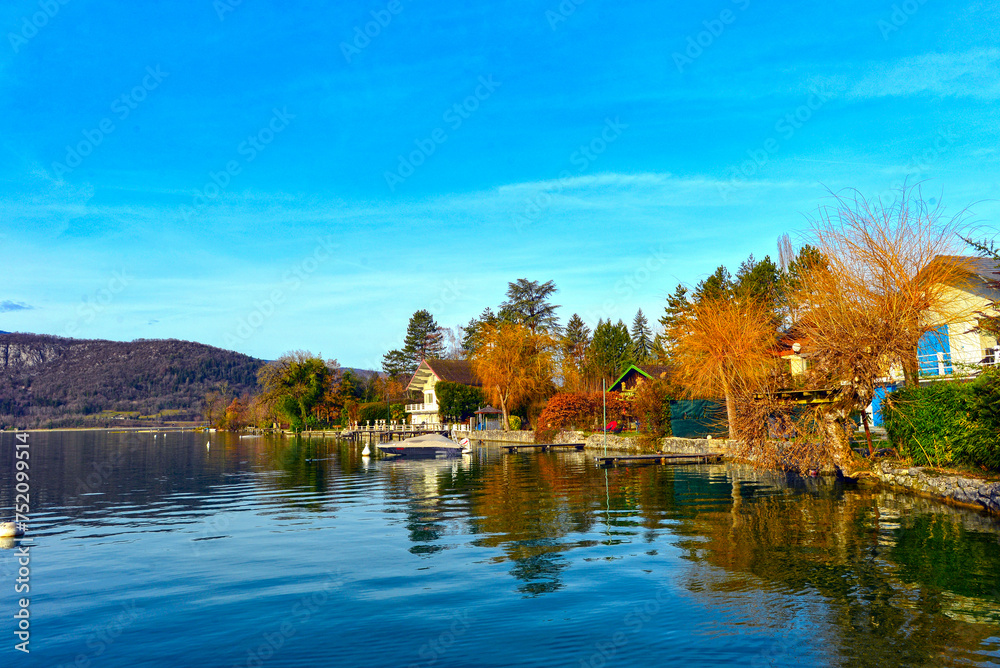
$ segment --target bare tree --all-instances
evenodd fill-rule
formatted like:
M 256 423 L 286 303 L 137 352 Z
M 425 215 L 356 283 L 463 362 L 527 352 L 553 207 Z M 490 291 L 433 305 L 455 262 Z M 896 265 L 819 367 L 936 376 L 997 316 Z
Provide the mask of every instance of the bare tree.
M 812 351 L 809 388 L 833 391 L 826 401 L 813 405 L 790 431 L 796 434 L 800 444 L 821 442 L 820 464 L 833 464 L 849 474 L 855 467 L 846 428 L 848 416 L 870 404 L 877 386 L 901 366 L 907 383 L 917 383 L 919 372 L 917 353 L 921 336 L 941 326 L 968 320 L 971 314 L 962 301 L 953 299 L 954 289 L 968 285 L 970 265 L 957 253 L 965 213 L 947 219 L 939 205 L 932 206 L 922 199 L 919 187 L 903 187 L 892 203 L 868 200 L 855 190 L 833 195 L 833 205 L 822 207 L 812 223 L 812 240 L 820 252 L 801 268 L 793 298 L 797 315 L 796 330 Z M 747 436 L 762 446 L 767 436 L 758 424 L 765 414 L 788 413 L 786 406 L 766 401 L 757 405 L 758 432 L 752 437 L 753 427 L 746 427 Z

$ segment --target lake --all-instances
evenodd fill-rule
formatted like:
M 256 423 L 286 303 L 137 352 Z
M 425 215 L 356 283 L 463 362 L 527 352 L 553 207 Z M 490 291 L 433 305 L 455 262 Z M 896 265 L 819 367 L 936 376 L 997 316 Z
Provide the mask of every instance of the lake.
M 895 666 L 1000 665 L 1000 521 L 978 513 L 899 493 L 725 465 L 596 469 L 591 453 L 501 454 L 496 447 L 453 461 L 397 461 L 361 458 L 360 446 L 339 442 L 189 433 L 34 432 L 30 434 L 30 594 L 14 593 L 19 564 L 13 540 L 0 548 L 0 610 L 4 626 L 0 664 L 51 666 L 576 666 Z M 0 516 L 11 519 L 15 493 L 15 434 L 0 434 Z M 21 596 L 30 596 L 30 656 L 15 650 L 15 615 Z

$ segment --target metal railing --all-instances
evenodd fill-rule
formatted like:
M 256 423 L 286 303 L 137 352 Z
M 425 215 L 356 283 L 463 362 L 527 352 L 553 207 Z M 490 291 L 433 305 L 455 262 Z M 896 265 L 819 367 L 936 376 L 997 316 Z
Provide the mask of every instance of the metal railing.
M 439 407 L 437 403 L 416 403 L 412 404 L 406 404 L 405 409 L 407 413 L 426 412 L 437 412 Z
M 918 356 L 918 361 L 920 377 L 965 377 L 977 375 L 984 369 L 1000 364 L 1000 348 L 990 348 L 983 352 L 963 352 L 955 355 L 951 352 L 939 351 Z

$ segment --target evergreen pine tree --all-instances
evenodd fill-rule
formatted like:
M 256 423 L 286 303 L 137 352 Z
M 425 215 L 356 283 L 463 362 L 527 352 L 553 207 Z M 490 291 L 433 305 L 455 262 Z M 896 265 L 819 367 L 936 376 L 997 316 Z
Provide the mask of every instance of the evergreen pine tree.
M 590 330 L 579 315 L 574 313 L 568 321 L 561 343 L 562 353 L 565 358 L 573 360 L 578 369 L 582 369 L 585 362 L 586 351 L 590 341 Z
M 631 339 L 626 325 L 620 320 L 615 324 L 609 321 L 600 320 L 594 329 L 593 336 L 588 352 L 589 362 L 598 375 L 602 376 L 611 382 L 627 367 L 631 360 Z
M 652 352 L 652 334 L 649 328 L 648 321 L 640 307 L 633 321 L 631 336 L 632 346 L 632 357 L 633 361 L 640 364 L 645 363 L 650 359 Z
M 412 315 L 409 321 L 402 351 L 412 361 L 414 371 L 422 359 L 441 359 L 444 354 L 444 348 L 443 335 L 440 328 L 430 313 L 425 310 L 419 310 Z
M 399 378 L 413 375 L 418 364 L 413 362 L 411 358 L 402 351 L 397 349 L 389 351 L 383 356 L 382 365 L 383 370 L 386 375 L 391 378 Z
M 560 329 L 555 311 L 560 306 L 551 304 L 548 299 L 558 290 L 552 280 L 542 283 L 522 278 L 508 284 L 507 300 L 500 305 L 501 317 L 505 317 L 518 324 L 522 324 L 528 327 L 532 332 L 543 331 L 553 334 L 558 334 Z

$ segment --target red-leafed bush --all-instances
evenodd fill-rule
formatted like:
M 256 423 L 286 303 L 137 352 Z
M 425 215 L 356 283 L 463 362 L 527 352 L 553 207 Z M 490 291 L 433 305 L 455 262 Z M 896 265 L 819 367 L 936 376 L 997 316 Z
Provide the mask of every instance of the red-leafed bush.
M 559 393 L 550 398 L 538 419 L 535 432 L 535 442 L 549 442 L 560 431 L 568 429 L 591 430 L 601 430 L 603 423 L 603 402 L 601 393 Z M 618 393 L 611 392 L 606 394 L 607 416 L 608 421 L 627 422 L 633 418 L 631 402 L 625 399 Z

